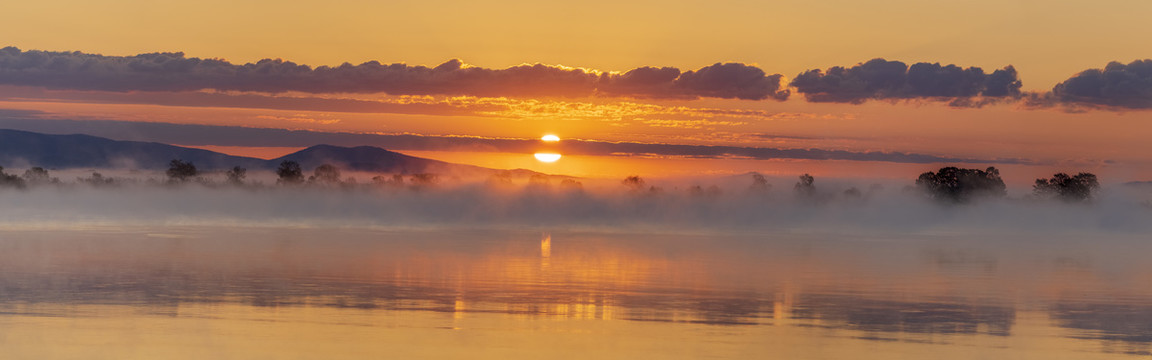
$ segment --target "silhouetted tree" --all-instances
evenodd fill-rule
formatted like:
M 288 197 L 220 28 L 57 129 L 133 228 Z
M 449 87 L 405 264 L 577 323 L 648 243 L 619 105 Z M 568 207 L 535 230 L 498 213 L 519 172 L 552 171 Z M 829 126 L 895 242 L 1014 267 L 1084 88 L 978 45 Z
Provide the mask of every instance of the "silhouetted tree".
M 1098 189 L 1099 185 L 1096 175 L 1089 173 L 1080 173 L 1074 176 L 1070 176 L 1065 173 L 1056 173 L 1049 179 L 1036 179 L 1033 192 L 1036 196 L 1046 198 L 1057 198 L 1064 201 L 1071 202 L 1081 202 L 1091 200 Z
M 246 169 L 238 166 L 234 166 L 234 167 L 226 172 L 226 176 L 228 184 L 237 185 L 242 185 L 246 177 Z
M 768 192 L 771 188 L 771 186 L 763 175 L 759 174 L 752 174 L 752 183 L 749 188 L 749 191 L 755 193 L 764 193 Z
M 622 180 L 622 184 L 626 187 L 631 191 L 641 191 L 646 187 L 646 183 L 641 177 L 633 175 L 634 176 L 629 176 Z
M 327 185 L 335 185 L 340 183 L 341 174 L 338 168 L 330 164 L 323 164 L 315 168 L 312 176 L 308 179 L 311 182 Z
M 705 188 L 699 185 L 694 185 L 688 188 L 689 195 L 693 197 L 714 198 L 718 197 L 722 194 L 722 190 L 717 186 L 713 185 Z
M 380 186 L 385 186 L 394 187 L 398 188 L 403 186 L 405 182 L 403 175 L 395 174 L 390 177 L 380 176 L 376 176 L 372 178 L 373 184 Z
M 301 184 L 304 180 L 303 172 L 299 163 L 290 160 L 281 162 L 276 171 L 278 178 L 277 183 L 284 185 L 294 185 Z
M 1001 178 L 998 169 L 989 166 L 986 170 L 970 169 L 963 169 L 955 167 L 945 167 L 936 172 L 927 172 L 920 175 L 916 181 L 916 186 L 931 198 L 948 203 L 963 203 L 979 197 L 1002 197 L 1006 195 L 1006 186 Z
M 196 176 L 198 173 L 197 169 L 194 164 L 177 159 L 170 160 L 169 168 L 166 173 L 170 181 L 175 182 L 184 182 Z
M 530 176 L 528 181 L 530 185 L 541 186 L 547 186 L 551 184 L 550 180 L 547 176 L 540 174 L 534 174 Z
M 800 176 L 799 177 L 799 181 L 794 185 L 794 189 L 798 196 L 810 197 L 815 195 L 814 177 L 806 173 Z
M 845 198 L 854 199 L 859 199 L 863 198 L 863 194 L 862 191 L 855 187 L 850 187 L 843 192 L 843 194 Z
M 94 186 L 106 186 L 115 184 L 115 179 L 108 177 L 104 177 L 101 173 L 97 172 L 93 172 L 90 177 L 86 178 L 79 178 L 77 179 L 79 182 Z
M 419 173 L 410 175 L 408 181 L 412 188 L 417 190 L 429 187 L 436 185 L 439 181 L 438 175 L 429 173 Z
M 536 192 L 550 191 L 552 187 L 551 181 L 548 176 L 540 174 L 534 174 L 529 177 L 528 182 L 525 188 L 526 190 Z
M 24 180 L 17 176 L 13 174 L 7 174 L 3 172 L 3 167 L 0 167 L 0 187 L 5 187 L 24 188 L 25 184 Z
M 51 178 L 47 170 L 41 167 L 33 167 L 26 170 L 21 178 L 28 184 L 36 185 L 50 183 L 58 183 L 59 179 Z
M 565 179 L 561 180 L 560 184 L 560 188 L 569 191 L 582 191 L 583 187 L 582 183 L 573 179 Z

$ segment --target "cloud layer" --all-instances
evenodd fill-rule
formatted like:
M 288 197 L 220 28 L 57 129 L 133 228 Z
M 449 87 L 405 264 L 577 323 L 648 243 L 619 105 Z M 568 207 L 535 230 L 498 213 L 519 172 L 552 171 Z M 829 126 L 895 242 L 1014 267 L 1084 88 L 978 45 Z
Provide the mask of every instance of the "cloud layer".
M 78 52 L 24 51 L 14 47 L 0 48 L 0 85 L 41 87 L 56 90 L 129 93 L 182 92 L 206 90 L 272 93 L 299 92 L 316 94 L 335 93 L 380 93 L 392 95 L 460 95 L 482 97 L 588 97 L 592 96 L 667 99 L 716 98 L 750 100 L 787 100 L 794 90 L 810 102 L 861 104 L 870 100 L 916 100 L 946 101 L 957 107 L 975 107 L 990 103 L 1023 101 L 1027 106 L 1039 108 L 1063 105 L 1071 108 L 1152 109 L 1152 59 L 1110 63 L 1102 69 L 1087 69 L 1067 79 L 1048 92 L 1022 93 L 1018 71 L 1011 65 L 987 73 L 983 68 L 924 62 L 910 64 L 878 58 L 854 65 L 804 71 L 785 85 L 781 74 L 771 74 L 755 66 L 739 63 L 717 63 L 694 70 L 646 66 L 619 73 L 541 64 L 525 64 L 502 69 L 475 68 L 455 59 L 433 67 L 371 61 L 360 64 L 312 67 L 278 59 L 264 59 L 255 63 L 233 64 L 225 60 L 187 57 L 182 53 L 151 53 L 128 56 L 108 56 Z M 418 109 L 353 100 L 331 101 L 316 100 L 304 105 L 273 104 L 261 98 L 240 98 L 206 94 L 190 100 L 138 95 L 130 101 L 143 103 L 200 102 L 256 102 L 258 107 L 292 108 L 361 109 L 371 112 L 432 112 L 457 113 L 459 109 Z
M 782 87 L 780 74 L 769 75 L 757 67 L 736 63 L 718 63 L 693 71 L 684 71 L 674 68 L 640 68 L 621 74 L 539 64 L 522 65 L 501 69 L 471 67 L 454 59 L 434 67 L 379 63 L 375 61 L 354 65 L 347 63 L 335 67 L 321 66 L 316 68 L 278 59 L 266 59 L 237 66 L 224 60 L 187 57 L 182 53 L 151 53 L 132 56 L 107 56 L 76 52 L 24 51 L 13 47 L 0 49 L 0 84 L 44 87 L 54 89 L 117 91 L 193 91 L 205 89 L 278 93 L 292 91 L 311 93 L 384 93 L 397 95 L 539 96 L 579 97 L 600 95 L 648 98 L 696 98 L 705 97 L 754 100 L 787 99 L 788 91 Z
M 906 99 L 925 98 L 966 99 L 976 97 L 1010 97 L 1019 95 L 1022 82 L 1018 79 L 1016 71 L 1011 65 L 988 74 L 979 67 L 964 68 L 954 65 L 941 65 L 937 63 L 916 63 L 910 66 L 902 62 L 874 59 L 867 62 L 848 67 L 833 67 L 826 70 L 809 70 L 798 75 L 790 84 L 810 102 L 831 102 L 859 104 L 871 99 Z

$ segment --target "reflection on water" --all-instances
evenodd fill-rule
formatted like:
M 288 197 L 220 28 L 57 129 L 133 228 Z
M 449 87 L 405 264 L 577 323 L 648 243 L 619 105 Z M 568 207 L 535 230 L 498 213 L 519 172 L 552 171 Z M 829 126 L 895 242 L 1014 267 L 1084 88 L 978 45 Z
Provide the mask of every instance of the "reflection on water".
M 326 356 L 374 358 L 402 349 L 412 357 L 575 357 L 580 354 L 612 357 L 725 358 L 770 357 L 798 358 L 989 357 L 1046 358 L 1118 358 L 1148 355 L 1152 345 L 1152 270 L 1140 258 L 1150 247 L 1139 239 L 1097 237 L 1089 245 L 1075 238 L 1034 240 L 1014 236 L 970 238 L 938 235 L 908 236 L 904 238 L 806 234 L 717 235 L 650 235 L 606 233 L 507 231 L 391 231 L 366 229 L 258 228 L 120 228 L 83 231 L 0 231 L 0 353 L 23 358 L 147 358 L 160 355 L 166 358 Z M 206 346 L 216 350 L 208 353 L 185 350 Z

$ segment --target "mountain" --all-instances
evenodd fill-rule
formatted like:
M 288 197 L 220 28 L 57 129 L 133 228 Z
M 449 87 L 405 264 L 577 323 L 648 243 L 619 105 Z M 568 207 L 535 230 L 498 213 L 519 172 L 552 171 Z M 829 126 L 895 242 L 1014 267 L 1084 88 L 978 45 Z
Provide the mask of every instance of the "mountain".
M 282 157 L 270 160 L 224 154 L 207 150 L 183 147 L 153 142 L 121 141 L 86 135 L 53 135 L 14 130 L 0 129 L 0 166 L 11 167 L 38 166 L 53 169 L 82 168 L 127 168 L 157 170 L 167 169 L 171 160 L 178 159 L 195 164 L 198 169 L 207 171 L 227 169 L 238 166 L 253 170 L 273 170 L 283 161 L 297 161 L 306 172 L 324 163 L 335 165 L 343 170 L 388 173 L 433 173 L 458 176 L 489 176 L 500 172 L 515 177 L 525 177 L 544 174 L 523 169 L 509 170 L 499 170 L 414 157 L 372 146 L 344 147 L 328 145 L 316 145 Z
M 266 160 L 228 155 L 207 150 L 188 148 L 157 143 L 130 141 L 120 141 L 86 135 L 51 135 L 21 131 L 0 129 L 0 166 L 7 165 L 11 166 L 20 165 L 37 166 L 56 169 L 63 168 L 114 168 L 165 169 L 173 158 L 192 162 L 201 169 L 219 169 L 237 166 L 249 168 L 266 168 Z
M 474 173 L 497 171 L 476 166 L 456 164 L 406 155 L 371 146 L 345 147 L 329 145 L 317 145 L 269 161 L 273 168 L 283 161 L 296 161 L 305 169 L 311 169 L 326 163 L 335 165 L 340 168 L 355 171 L 390 173 L 441 173 L 450 172 L 454 173 L 465 172 Z

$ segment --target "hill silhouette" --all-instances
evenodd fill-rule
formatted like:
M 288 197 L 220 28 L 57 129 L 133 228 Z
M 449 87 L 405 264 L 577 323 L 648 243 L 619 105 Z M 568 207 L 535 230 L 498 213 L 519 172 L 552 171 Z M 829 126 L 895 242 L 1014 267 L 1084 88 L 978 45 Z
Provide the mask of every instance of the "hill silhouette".
M 237 165 L 252 170 L 273 170 L 283 161 L 296 161 L 307 171 L 326 163 L 335 165 L 343 170 L 385 173 L 436 173 L 463 176 L 486 176 L 501 173 L 516 177 L 525 177 L 542 173 L 522 169 L 501 170 L 415 157 L 372 146 L 345 147 L 329 145 L 317 145 L 271 160 L 240 156 L 234 156 L 212 151 L 153 142 L 122 141 L 81 134 L 67 135 L 44 134 L 17 130 L 0 129 L 0 166 L 10 167 L 38 166 L 53 169 L 90 168 L 124 168 L 150 170 L 166 169 L 172 159 L 178 159 L 195 164 L 197 168 L 208 171 L 229 169 Z

